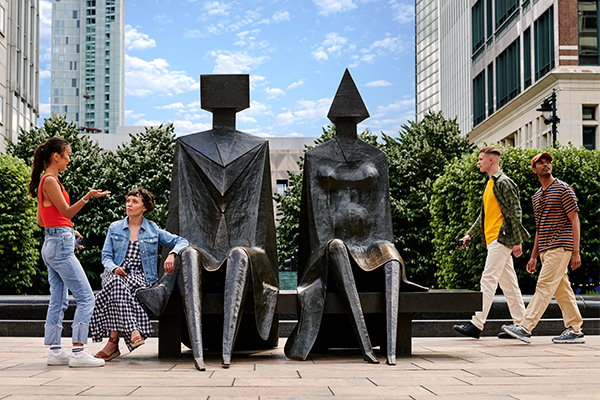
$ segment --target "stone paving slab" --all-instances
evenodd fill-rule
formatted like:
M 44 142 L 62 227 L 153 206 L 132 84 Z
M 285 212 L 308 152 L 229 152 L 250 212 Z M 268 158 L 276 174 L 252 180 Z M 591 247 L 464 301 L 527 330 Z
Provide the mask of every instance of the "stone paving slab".
M 413 338 L 413 357 L 397 359 L 397 366 L 387 366 L 383 356 L 378 354 L 381 364 L 368 364 L 362 360 L 362 354 L 358 350 L 334 351 L 313 354 L 304 362 L 288 360 L 283 353 L 284 338 L 277 349 L 235 352 L 230 369 L 222 369 L 219 354 L 212 352 L 205 354 L 207 371 L 201 372 L 194 368 L 191 351 L 184 347 L 181 359 L 158 359 L 158 340 L 150 337 L 145 345 L 130 353 L 121 345 L 124 354 L 100 368 L 74 368 L 46 365 L 47 351 L 42 338 L 20 338 L 0 337 L 0 400 L 77 399 L 167 399 L 179 400 L 196 399 L 217 400 L 224 399 L 247 400 L 362 399 L 463 400 L 467 398 L 493 400 L 531 400 L 564 399 L 600 400 L 600 336 L 589 335 L 586 344 L 572 345 L 553 344 L 549 337 L 534 336 L 531 344 L 488 337 L 477 340 L 465 338 Z M 103 347 L 101 343 L 90 343 L 89 347 L 94 353 Z

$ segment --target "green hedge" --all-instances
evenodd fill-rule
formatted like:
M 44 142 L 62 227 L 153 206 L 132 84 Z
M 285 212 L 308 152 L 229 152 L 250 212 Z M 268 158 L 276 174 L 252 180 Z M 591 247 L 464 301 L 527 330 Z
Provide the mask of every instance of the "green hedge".
M 36 222 L 36 202 L 28 195 L 27 184 L 31 170 L 21 159 L 8 155 L 0 155 L 0 294 L 22 294 L 32 287 L 34 278 L 37 273 L 36 267 L 41 257 L 37 248 L 40 244 L 35 233 L 41 231 Z
M 471 153 L 448 164 L 444 174 L 437 179 L 434 185 L 430 209 L 432 218 L 431 223 L 434 234 L 435 257 L 437 265 L 436 276 L 438 286 L 444 288 L 461 288 L 478 290 L 480 277 L 484 266 L 486 251 L 481 244 L 481 238 L 476 236 L 467 250 L 455 250 L 455 242 L 464 235 L 475 220 L 479 212 L 485 175 L 480 173 L 476 164 L 478 156 L 477 149 Z M 598 285 L 600 257 L 600 230 L 599 226 L 600 212 L 600 152 L 569 146 L 567 147 L 548 148 L 544 150 L 553 156 L 553 176 L 566 182 L 573 187 L 577 196 L 580 209 L 582 267 L 570 273 L 575 292 L 592 293 Z M 503 148 L 500 165 L 503 171 L 519 186 L 523 213 L 523 224 L 532 237 L 523 244 L 524 255 L 515 259 L 515 266 L 523 294 L 532 294 L 535 290 L 536 276 L 526 273 L 525 266 L 530 257 L 535 233 L 535 224 L 531 200 L 533 195 L 541 186 L 536 175 L 531 172 L 530 161 L 540 149 Z M 540 266 L 538 257 L 538 272 Z

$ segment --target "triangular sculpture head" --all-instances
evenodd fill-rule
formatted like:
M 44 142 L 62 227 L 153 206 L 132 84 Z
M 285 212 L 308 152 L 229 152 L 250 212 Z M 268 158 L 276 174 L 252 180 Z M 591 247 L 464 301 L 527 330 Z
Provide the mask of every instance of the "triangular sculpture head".
M 353 122 L 357 124 L 365 120 L 370 116 L 357 88 L 347 68 L 346 69 L 327 116 L 334 125 L 338 122 Z

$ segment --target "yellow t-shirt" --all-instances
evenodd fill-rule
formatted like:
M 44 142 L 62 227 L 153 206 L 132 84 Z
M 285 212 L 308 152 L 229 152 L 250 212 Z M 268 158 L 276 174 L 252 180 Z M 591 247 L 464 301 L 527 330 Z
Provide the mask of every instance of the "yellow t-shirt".
M 483 194 L 484 212 L 484 232 L 487 245 L 498 238 L 498 237 L 503 220 L 501 210 L 493 192 L 493 180 L 489 179 Z

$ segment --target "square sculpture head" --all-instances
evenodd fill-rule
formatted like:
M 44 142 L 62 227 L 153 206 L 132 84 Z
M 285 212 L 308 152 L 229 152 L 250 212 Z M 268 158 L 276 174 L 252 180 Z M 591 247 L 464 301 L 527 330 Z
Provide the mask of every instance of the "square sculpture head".
M 213 75 L 200 75 L 200 90 L 201 108 L 211 112 L 217 109 L 234 109 L 238 112 L 250 107 L 250 95 L 249 74 L 229 75 L 223 75 L 215 74 Z

